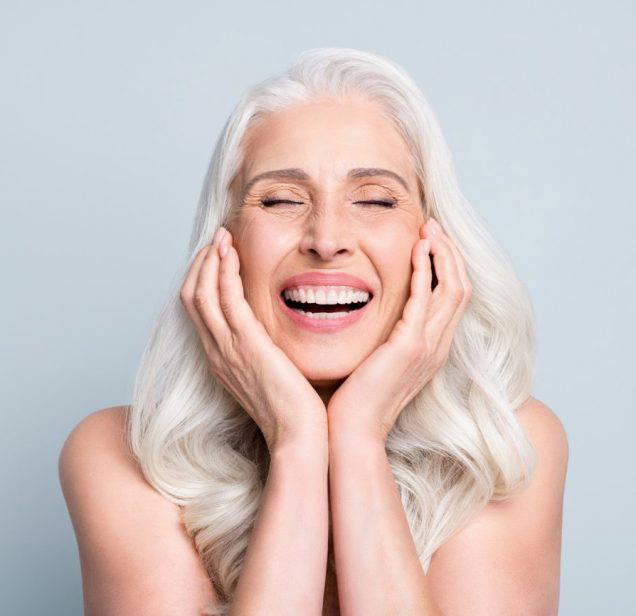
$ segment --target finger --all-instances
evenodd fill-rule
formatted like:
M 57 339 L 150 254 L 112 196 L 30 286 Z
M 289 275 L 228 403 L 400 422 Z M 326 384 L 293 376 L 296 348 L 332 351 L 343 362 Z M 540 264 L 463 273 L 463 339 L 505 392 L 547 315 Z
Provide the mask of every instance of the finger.
M 200 337 L 204 347 L 207 351 L 213 343 L 210 333 L 207 327 L 204 323 L 194 304 L 194 292 L 200 269 L 202 263 L 211 248 L 211 245 L 205 245 L 199 252 L 193 260 L 180 292 L 180 298 Z
M 219 304 L 229 326 L 234 333 L 238 334 L 245 330 L 246 324 L 254 319 L 253 313 L 245 298 L 243 284 L 239 273 L 240 269 L 240 262 L 237 251 L 231 244 L 231 235 L 228 231 L 223 241 L 228 250 L 221 258 L 219 278 Z
M 219 264 L 220 260 L 219 251 L 223 236 L 226 232 L 224 228 L 220 228 L 214 243 L 210 248 L 202 262 L 199 270 L 193 297 L 193 305 L 207 328 L 216 341 L 222 339 L 228 332 L 228 325 L 219 304 Z
M 446 356 L 450 349 L 456 328 L 464 314 L 472 296 L 472 285 L 467 273 L 464 260 L 458 248 L 453 241 L 445 233 L 445 238 L 454 254 L 456 263 L 461 281 L 464 289 L 464 296 L 460 306 L 445 329 L 440 340 L 440 352 Z
M 420 336 L 426 320 L 426 316 L 429 299 L 431 295 L 431 283 L 432 275 L 429 255 L 430 241 L 427 239 L 420 239 L 415 244 L 412 251 L 413 272 L 411 278 L 410 296 L 405 305 L 403 312 L 403 319 L 409 326 L 414 335 Z
M 433 348 L 437 348 L 444 331 L 461 304 L 464 296 L 464 289 L 454 254 L 441 228 L 430 219 L 427 223 L 427 230 L 436 231 L 435 233 L 428 233 L 431 244 L 431 253 L 433 254 L 435 270 L 438 278 L 438 283 L 432 294 L 426 327 L 428 339 Z
M 202 247 L 192 260 L 180 291 L 180 298 L 187 301 L 191 300 L 198 276 L 198 273 L 202 262 L 211 246 L 207 243 L 203 248 Z

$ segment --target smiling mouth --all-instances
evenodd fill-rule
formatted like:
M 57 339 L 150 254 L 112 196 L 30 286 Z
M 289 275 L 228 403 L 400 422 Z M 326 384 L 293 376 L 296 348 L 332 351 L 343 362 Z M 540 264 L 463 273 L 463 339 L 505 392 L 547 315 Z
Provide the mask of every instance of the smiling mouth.
M 348 313 L 359 310 L 371 301 L 373 295 L 369 293 L 367 301 L 354 301 L 347 303 L 322 303 L 306 301 L 304 302 L 286 297 L 284 291 L 279 294 L 284 303 L 291 309 L 303 314 L 338 313 Z

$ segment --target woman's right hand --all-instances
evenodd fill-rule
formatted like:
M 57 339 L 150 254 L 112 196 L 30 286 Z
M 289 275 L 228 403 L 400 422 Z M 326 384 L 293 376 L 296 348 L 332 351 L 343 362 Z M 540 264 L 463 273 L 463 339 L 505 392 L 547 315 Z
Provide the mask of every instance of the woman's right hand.
M 197 329 L 205 351 L 209 368 L 254 420 L 262 431 L 270 451 L 291 439 L 317 437 L 327 442 L 327 416 L 325 407 L 318 393 L 283 351 L 273 342 L 262 323 L 257 319 L 244 296 L 242 281 L 239 275 L 239 260 L 237 251 L 231 244 L 231 234 L 223 227 L 219 227 L 212 244 L 202 248 L 193 261 L 180 292 L 181 300 Z M 224 244 L 227 248 L 226 256 L 221 256 L 219 250 Z

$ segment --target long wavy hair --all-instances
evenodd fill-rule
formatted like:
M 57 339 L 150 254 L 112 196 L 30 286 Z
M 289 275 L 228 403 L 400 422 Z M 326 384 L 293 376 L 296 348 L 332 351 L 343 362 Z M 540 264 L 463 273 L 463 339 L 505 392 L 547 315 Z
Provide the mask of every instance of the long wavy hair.
M 127 434 L 130 447 L 150 485 L 181 508 L 183 524 L 194 542 L 220 601 L 205 613 L 216 616 L 227 615 L 237 583 L 269 469 L 269 452 L 259 427 L 210 372 L 199 336 L 180 299 L 180 288 L 195 254 L 211 241 L 216 228 L 232 219 L 234 208 L 232 184 L 243 161 L 245 137 L 250 127 L 270 113 L 299 102 L 361 94 L 378 103 L 407 143 L 419 181 L 424 213 L 437 219 L 459 249 L 473 287 L 472 298 L 456 330 L 446 363 L 400 413 L 386 441 L 386 451 L 423 570 L 427 573 L 433 553 L 473 515 L 490 501 L 504 499 L 523 490 L 531 478 L 536 456 L 514 413 L 529 398 L 534 377 L 535 321 L 530 297 L 515 273 L 510 259 L 498 245 L 458 187 L 452 157 L 433 112 L 417 85 L 399 65 L 376 54 L 345 48 L 317 48 L 301 52 L 286 71 L 261 82 L 245 92 L 227 120 L 214 150 L 202 189 L 186 259 L 152 331 L 137 372 L 131 404 L 127 410 Z M 335 569 L 331 551 L 327 567 Z

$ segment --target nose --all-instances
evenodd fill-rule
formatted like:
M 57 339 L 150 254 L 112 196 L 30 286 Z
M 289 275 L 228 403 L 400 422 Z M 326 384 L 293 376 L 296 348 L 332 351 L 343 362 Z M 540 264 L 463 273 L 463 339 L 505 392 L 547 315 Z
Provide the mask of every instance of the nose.
M 355 243 L 355 238 L 350 228 L 351 226 L 339 212 L 344 206 L 340 203 L 335 203 L 327 206 L 316 208 L 308 218 L 305 226 L 300 244 L 300 250 L 303 254 L 326 261 L 332 260 L 337 257 L 353 255 Z

